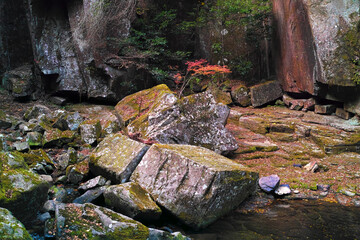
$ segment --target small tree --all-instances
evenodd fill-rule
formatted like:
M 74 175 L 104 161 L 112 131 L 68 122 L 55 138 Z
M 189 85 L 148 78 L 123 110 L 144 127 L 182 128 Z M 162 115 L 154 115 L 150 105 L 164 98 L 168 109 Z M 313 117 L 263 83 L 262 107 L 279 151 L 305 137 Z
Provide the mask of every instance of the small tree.
M 225 78 L 226 74 L 232 73 L 226 65 L 223 66 L 219 65 L 210 65 L 204 58 L 199 60 L 191 61 L 186 62 L 187 67 L 185 76 L 183 78 L 180 73 L 175 75 L 175 82 L 177 85 L 182 84 L 179 93 L 179 98 L 187 86 L 192 83 L 198 83 L 204 80 L 210 80 L 211 84 L 218 86 L 222 84 Z

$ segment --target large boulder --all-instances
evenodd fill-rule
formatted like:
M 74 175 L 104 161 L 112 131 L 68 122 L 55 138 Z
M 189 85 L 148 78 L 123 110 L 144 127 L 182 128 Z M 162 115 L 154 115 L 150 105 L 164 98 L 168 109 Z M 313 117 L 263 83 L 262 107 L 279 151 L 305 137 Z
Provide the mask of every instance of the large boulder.
M 277 64 L 277 74 L 282 83 L 283 89 L 288 92 L 306 92 L 315 95 L 323 94 L 320 91 L 321 83 L 335 86 L 355 86 L 355 82 L 351 80 L 353 72 L 352 68 L 355 60 L 352 55 L 356 49 L 347 44 L 345 38 L 350 37 L 353 44 L 357 37 L 348 35 L 360 19 L 360 15 L 359 11 L 360 5 L 360 1 L 348 0 L 331 1 L 301 0 L 297 1 L 289 0 L 282 1 L 273 1 L 273 5 L 276 34 L 275 40 L 276 46 L 275 56 Z M 332 97 L 340 94 L 335 92 Z
M 140 223 L 125 216 L 106 208 L 87 203 L 88 204 L 57 204 L 55 220 L 56 222 L 56 238 L 60 240 L 76 237 L 83 239 L 129 239 L 146 240 L 149 235 L 149 229 Z
M 258 177 L 257 173 L 251 172 L 244 166 L 215 153 L 207 149 L 201 147 L 186 145 L 170 145 L 154 144 L 145 155 L 131 176 L 131 180 L 137 183 L 143 188 L 149 192 L 155 201 L 168 210 L 186 224 L 194 228 L 206 227 L 220 217 L 226 214 L 235 208 L 246 198 L 255 191 Z
M 2 208 L 0 208 L 0 233 L 1 239 L 12 240 L 30 240 L 32 239 L 30 235 L 27 231 L 22 223 L 14 217 L 10 211 L 6 209 Z
M 154 140 L 160 143 L 181 144 L 187 144 L 200 146 L 208 148 L 222 154 L 226 154 L 239 148 L 236 141 L 229 131 L 224 127 L 230 112 L 229 108 L 225 105 L 216 103 L 215 99 L 211 93 L 207 92 L 191 95 L 178 100 L 172 95 L 167 95 L 163 104 L 153 107 L 147 114 L 142 116 L 129 124 L 128 129 L 129 133 L 140 133 L 143 138 Z
M 137 184 L 132 182 L 128 182 L 123 184 L 110 186 L 105 189 L 104 196 L 106 205 L 116 211 L 134 219 L 142 221 L 148 221 L 157 220 L 160 216 L 162 212 L 161 210 L 152 199 L 150 195 L 142 188 Z
M 279 82 L 277 81 L 269 81 L 264 83 L 263 83 L 250 87 L 251 102 L 252 106 L 257 107 L 261 106 L 277 99 L 281 98 L 283 95 L 281 87 Z
M 23 223 L 26 223 L 34 217 L 43 204 L 47 199 L 47 192 L 49 188 L 48 183 L 41 179 L 40 177 L 29 170 L 27 165 L 19 154 L 13 153 L 0 153 L 0 183 L 1 181 L 0 190 L 0 206 L 9 209 L 17 218 L 21 219 Z
M 90 166 L 90 170 L 96 175 L 101 175 L 106 178 L 111 180 L 114 183 L 123 183 L 127 181 L 133 171 L 141 160 L 144 155 L 149 147 L 142 143 L 133 140 L 119 133 L 117 134 L 112 134 L 107 137 L 99 144 L 94 153 L 91 157 Z
M 147 113 L 152 109 L 158 106 L 166 103 L 164 100 L 168 99 L 170 94 L 171 97 L 175 97 L 175 95 L 165 84 L 161 84 L 150 89 L 143 90 L 128 96 L 122 99 L 115 107 L 116 112 L 120 115 L 123 121 L 127 124 L 136 119 L 141 118 L 137 121 L 141 121 L 142 119 L 147 117 Z

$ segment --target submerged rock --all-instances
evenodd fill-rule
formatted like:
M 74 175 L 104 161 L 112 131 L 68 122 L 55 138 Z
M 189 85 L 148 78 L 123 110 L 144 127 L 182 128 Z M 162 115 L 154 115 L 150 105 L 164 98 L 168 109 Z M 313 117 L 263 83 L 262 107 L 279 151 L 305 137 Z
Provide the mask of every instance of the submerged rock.
M 247 168 L 207 149 L 201 147 L 186 145 L 168 145 L 156 144 L 151 147 L 135 170 L 130 180 L 138 183 L 141 187 L 148 191 L 156 202 L 168 210 L 186 224 L 194 228 L 199 228 L 207 226 L 236 207 L 247 197 L 255 191 L 258 174 L 254 172 L 250 172 Z
M 110 186 L 105 189 L 104 196 L 106 205 L 118 212 L 135 219 L 142 221 L 146 221 L 157 220 L 160 216 L 162 212 L 160 208 L 156 204 L 148 193 L 136 183 L 129 182 L 123 184 Z
M 0 208 L 0 235 L 1 239 L 12 240 L 30 240 L 32 239 L 30 235 L 27 231 L 22 223 L 14 217 L 10 211 L 6 209 L 2 208 Z
M 123 135 L 119 133 L 117 134 L 112 134 L 107 137 L 99 144 L 94 153 L 91 157 L 90 166 L 90 170 L 96 175 L 101 175 L 106 178 L 111 180 L 114 183 L 123 183 L 127 181 L 134 170 L 148 149 L 149 147 L 145 144 L 134 141 Z

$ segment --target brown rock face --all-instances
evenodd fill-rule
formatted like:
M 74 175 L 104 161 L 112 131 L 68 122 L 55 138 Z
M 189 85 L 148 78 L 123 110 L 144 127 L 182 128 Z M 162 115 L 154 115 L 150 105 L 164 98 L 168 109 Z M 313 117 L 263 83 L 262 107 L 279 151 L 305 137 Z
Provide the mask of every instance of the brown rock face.
M 352 80 L 353 72 L 352 52 L 356 51 L 356 47 L 348 44 L 346 39 L 351 29 L 355 28 L 360 19 L 359 9 L 360 5 L 360 1 L 348 0 L 327 1 L 309 0 L 287 0 L 279 1 L 273 0 L 273 7 L 276 33 L 275 36 L 275 57 L 277 64 L 277 74 L 282 83 L 283 89 L 288 92 L 292 92 L 296 93 L 305 92 L 315 95 L 324 95 L 321 92 L 322 88 L 327 91 L 326 85 L 347 87 L 356 85 Z M 330 97 L 335 98 L 343 97 L 339 91 Z M 330 96 L 323 96 L 329 99 Z
M 314 42 L 309 21 L 308 13 L 306 8 L 301 0 L 286 0 L 278 1 L 274 0 L 273 3 L 275 26 L 276 31 L 275 40 L 276 44 L 275 49 L 275 58 L 277 62 L 277 74 L 282 83 L 283 90 L 287 92 L 293 92 L 297 93 L 302 92 L 307 92 L 312 94 L 316 93 L 315 81 L 321 81 L 321 77 L 319 71 L 319 64 L 316 59 Z

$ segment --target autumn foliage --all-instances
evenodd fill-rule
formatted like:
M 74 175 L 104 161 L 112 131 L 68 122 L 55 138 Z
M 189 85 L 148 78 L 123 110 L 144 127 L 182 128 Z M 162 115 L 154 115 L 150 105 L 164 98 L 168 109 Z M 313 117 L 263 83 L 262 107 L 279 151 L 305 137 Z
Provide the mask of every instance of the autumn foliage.
M 178 73 L 174 76 L 174 80 L 177 85 L 181 85 L 179 96 L 181 96 L 185 88 L 193 81 L 198 83 L 203 80 L 211 80 L 211 82 L 217 85 L 221 84 L 225 77 L 225 75 L 231 73 L 230 69 L 225 65 L 224 66 L 218 65 L 211 65 L 204 59 L 201 59 L 193 61 L 188 61 L 185 63 L 187 66 L 185 77 Z

